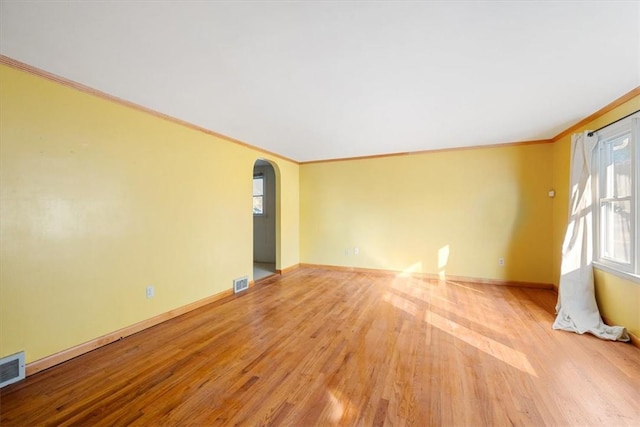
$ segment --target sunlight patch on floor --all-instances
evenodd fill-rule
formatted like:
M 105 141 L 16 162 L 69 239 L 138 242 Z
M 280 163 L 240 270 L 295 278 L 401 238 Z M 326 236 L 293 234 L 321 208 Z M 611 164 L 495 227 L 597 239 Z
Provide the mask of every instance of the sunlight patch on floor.
M 329 399 L 330 411 L 329 416 L 331 421 L 336 422 L 340 421 L 344 412 L 344 405 L 333 393 L 329 391 L 328 394 Z
M 354 420 L 351 419 L 359 413 L 359 412 L 345 395 L 339 391 L 334 389 L 334 390 L 326 390 L 327 395 L 328 405 L 323 412 L 324 413 L 322 418 L 330 422 L 334 425 L 347 425 Z
M 387 302 L 393 306 L 415 317 L 418 312 L 418 308 L 416 304 L 410 301 L 403 297 L 393 294 L 387 293 L 383 296 L 383 300 Z
M 428 312 L 425 317 L 425 321 L 435 327 L 494 357 L 527 374 L 537 377 L 537 374 L 525 354 L 509 347 L 457 323 L 438 315 L 432 312 Z

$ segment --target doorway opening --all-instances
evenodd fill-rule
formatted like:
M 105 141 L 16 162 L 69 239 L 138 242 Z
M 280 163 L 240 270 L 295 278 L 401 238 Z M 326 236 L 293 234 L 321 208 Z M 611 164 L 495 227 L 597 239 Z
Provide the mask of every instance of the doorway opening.
M 253 280 L 257 281 L 275 274 L 276 270 L 276 211 L 277 207 L 276 198 L 276 173 L 270 162 L 259 159 L 254 163 L 253 172 Z

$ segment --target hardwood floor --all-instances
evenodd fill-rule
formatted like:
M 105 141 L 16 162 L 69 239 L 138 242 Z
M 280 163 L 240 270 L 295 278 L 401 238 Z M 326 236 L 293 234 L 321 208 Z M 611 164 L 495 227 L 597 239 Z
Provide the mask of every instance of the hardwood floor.
M 455 283 L 439 283 L 373 274 L 299 269 L 282 277 L 194 311 L 27 378 L 0 391 L 0 422 L 1 426 L 66 425 L 288 425 L 416 425 L 475 426 L 482 425 L 640 425 L 640 350 L 628 344 L 610 342 L 551 329 L 556 295 L 553 291 Z

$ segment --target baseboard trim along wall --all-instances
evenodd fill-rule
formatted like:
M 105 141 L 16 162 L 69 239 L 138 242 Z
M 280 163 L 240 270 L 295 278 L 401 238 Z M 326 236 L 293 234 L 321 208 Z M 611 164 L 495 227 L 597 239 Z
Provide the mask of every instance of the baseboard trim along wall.
M 30 363 L 26 367 L 26 375 L 29 376 L 106 345 L 199 308 L 230 296 L 234 296 L 233 289 L 230 289 L 158 315 L 121 329 L 46 357 Z M 419 273 L 407 273 L 399 271 L 338 266 L 300 263 L 279 271 L 278 274 L 286 274 L 300 268 L 304 268 L 335 271 L 345 271 L 394 276 L 404 276 L 436 281 L 443 280 L 451 282 L 475 283 L 492 285 L 556 290 L 552 284 L 476 278 L 457 276 L 447 276 L 442 280 L 437 274 Z M 640 337 L 629 333 L 633 345 L 640 348 Z M 250 288 L 261 282 L 250 281 Z M 603 317 L 606 324 L 613 325 L 609 320 Z
M 234 295 L 233 288 L 169 311 L 97 338 L 27 364 L 26 367 L 26 375 L 28 376 L 44 370 L 93 350 L 111 343 L 181 315 L 222 299 Z M 279 271 L 278 274 L 286 274 L 300 267 L 300 264 L 296 264 Z M 261 282 L 252 280 L 248 283 L 250 288 Z
M 101 347 L 171 319 L 227 297 L 234 295 L 232 288 L 219 293 L 158 315 L 121 329 L 46 357 L 27 364 L 26 367 L 26 375 L 29 376 Z
M 628 331 L 627 331 L 630 337 L 631 344 L 638 348 L 640 348 L 640 337 L 639 337 Z
M 291 266 L 280 270 L 276 270 L 277 275 L 278 274 L 282 274 L 283 275 L 300 268 L 300 264 L 295 264 Z
M 337 266 L 317 264 L 311 264 L 301 263 L 300 268 L 312 268 L 324 270 L 347 271 L 375 274 L 389 275 L 401 277 L 412 277 L 426 280 L 471 283 L 504 286 L 527 288 L 554 290 L 554 285 L 550 283 L 523 282 L 521 281 L 509 281 L 494 279 L 477 278 L 461 276 L 446 275 L 443 279 L 437 274 L 410 272 L 406 272 L 391 270 L 375 269 L 352 267 Z
M 531 282 L 509 281 L 458 276 L 451 276 L 447 275 L 443 280 L 437 274 L 419 273 L 407 273 L 399 271 L 338 266 L 302 263 L 291 268 L 307 268 L 334 271 L 345 271 L 365 273 L 382 275 L 414 277 L 420 279 L 437 281 L 442 280 L 450 282 L 474 283 L 491 285 L 552 290 L 557 292 L 557 288 L 552 284 Z M 640 348 L 640 337 L 628 331 L 631 344 Z M 602 316 L 604 322 L 608 325 L 616 326 L 616 323 Z

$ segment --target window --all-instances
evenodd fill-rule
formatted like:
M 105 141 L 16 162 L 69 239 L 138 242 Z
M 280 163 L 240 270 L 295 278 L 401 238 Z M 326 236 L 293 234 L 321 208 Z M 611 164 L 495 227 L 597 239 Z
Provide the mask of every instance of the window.
M 254 175 L 253 180 L 253 215 L 264 215 L 264 196 L 265 182 L 263 173 L 258 175 Z
M 598 132 L 599 141 L 594 154 L 594 164 L 595 226 L 595 259 L 598 263 L 615 271 L 638 275 L 640 266 L 637 258 L 640 253 L 638 233 L 639 223 L 638 203 L 640 190 L 638 182 L 640 175 L 639 169 L 640 165 L 638 145 L 640 114 L 636 114 Z

